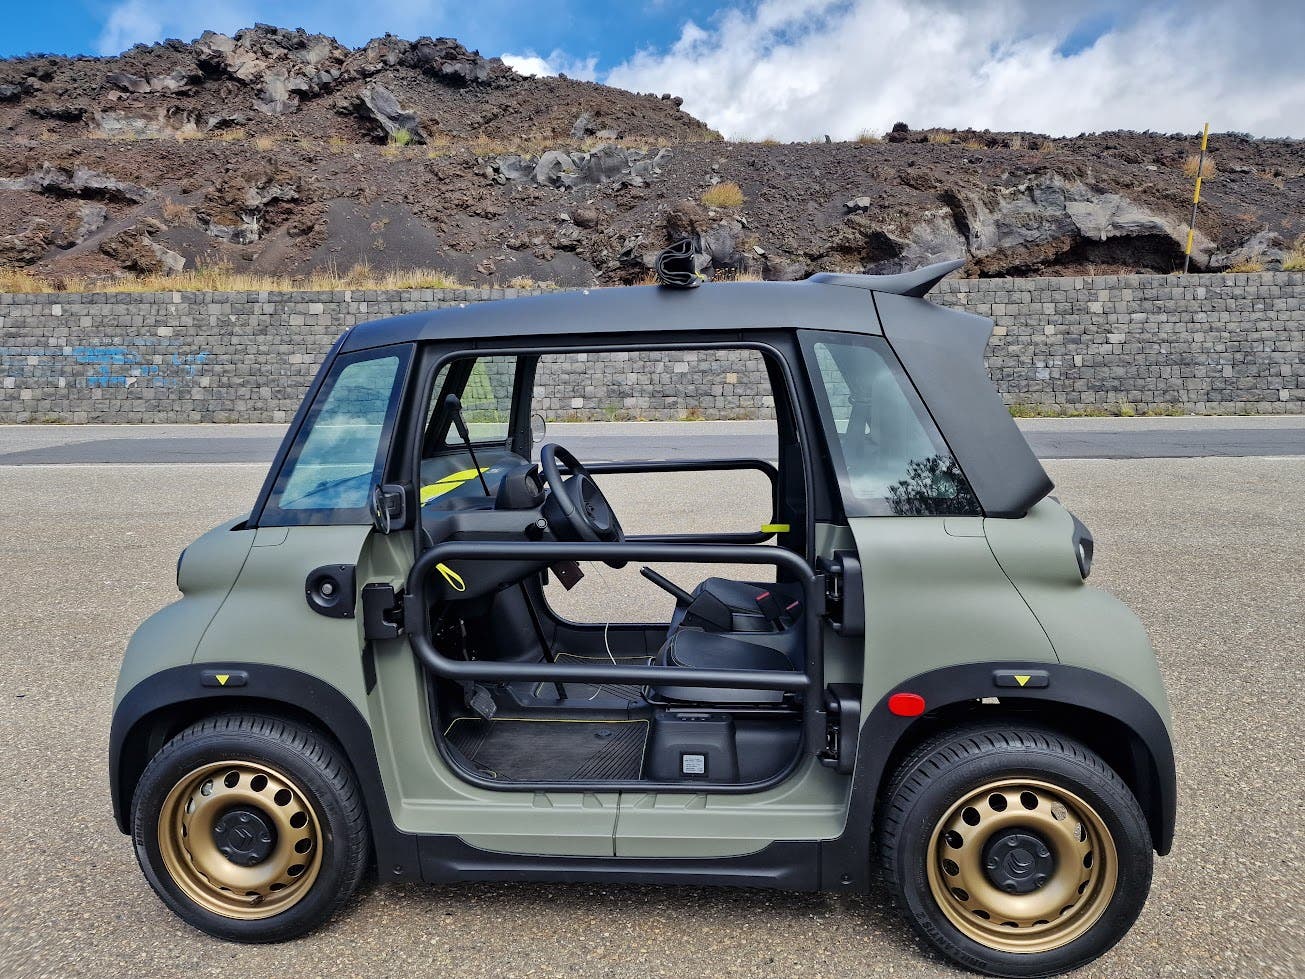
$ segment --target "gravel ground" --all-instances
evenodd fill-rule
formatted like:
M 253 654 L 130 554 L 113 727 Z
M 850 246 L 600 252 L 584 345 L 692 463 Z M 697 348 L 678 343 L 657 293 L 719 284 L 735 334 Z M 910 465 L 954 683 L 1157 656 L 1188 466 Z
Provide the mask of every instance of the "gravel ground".
M 921 949 L 878 891 L 863 897 L 644 887 L 509 885 L 371 888 L 329 929 L 291 945 L 253 948 L 217 943 L 182 925 L 154 898 L 111 819 L 104 768 L 112 686 L 123 646 L 138 621 L 174 597 L 173 564 L 180 547 L 221 517 L 245 509 L 263 473 L 259 466 L 0 467 L 0 544 L 5 600 L 0 620 L 9 639 L 0 686 L 0 976 L 405 976 L 420 972 L 481 976 L 955 976 L 961 974 Z M 1305 842 L 1298 816 L 1305 806 L 1301 747 L 1305 582 L 1299 566 L 1305 519 L 1305 459 L 1197 459 L 1152 461 L 1066 461 L 1049 464 L 1063 500 L 1091 526 L 1099 543 L 1094 582 L 1117 593 L 1142 615 L 1157 646 L 1175 710 L 1180 786 L 1178 834 L 1173 855 L 1158 862 L 1152 899 L 1129 937 L 1082 976 L 1305 976 Z M 647 505 L 623 489 L 613 493 L 618 509 Z

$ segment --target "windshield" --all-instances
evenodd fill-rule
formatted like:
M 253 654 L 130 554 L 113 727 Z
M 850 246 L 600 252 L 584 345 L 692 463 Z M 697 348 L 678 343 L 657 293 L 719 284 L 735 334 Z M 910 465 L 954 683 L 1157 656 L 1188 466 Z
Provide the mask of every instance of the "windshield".
M 261 523 L 265 525 L 292 523 L 367 523 L 367 506 L 372 485 L 380 479 L 379 467 L 383 464 L 382 441 L 393 414 L 404 357 L 399 352 L 344 359 L 333 368 L 278 479 Z

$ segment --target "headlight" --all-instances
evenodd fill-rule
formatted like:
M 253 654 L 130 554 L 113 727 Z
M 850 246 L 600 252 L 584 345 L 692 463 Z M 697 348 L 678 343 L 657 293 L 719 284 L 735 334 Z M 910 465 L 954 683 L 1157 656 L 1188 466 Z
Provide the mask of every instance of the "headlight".
M 1074 527 L 1073 542 L 1076 559 L 1082 578 L 1086 580 L 1090 574 L 1094 553 L 1094 540 L 1090 531 L 1076 516 L 1071 513 Z

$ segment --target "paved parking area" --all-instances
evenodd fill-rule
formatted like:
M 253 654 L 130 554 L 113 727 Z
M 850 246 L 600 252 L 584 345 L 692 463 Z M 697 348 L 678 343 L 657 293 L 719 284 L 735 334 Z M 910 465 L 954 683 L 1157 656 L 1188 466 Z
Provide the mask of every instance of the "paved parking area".
M 961 974 L 924 952 L 877 892 L 865 897 L 637 887 L 520 885 L 371 888 L 331 928 L 289 946 L 245 947 L 217 943 L 185 927 L 154 898 L 111 819 L 104 768 L 112 688 L 123 646 L 139 620 L 174 597 L 173 566 L 179 548 L 207 527 L 246 508 L 264 471 L 254 465 L 0 466 L 0 622 L 6 650 L 0 658 L 0 977 L 402 976 L 955 976 Z M 1180 818 L 1174 855 L 1159 862 L 1151 900 L 1130 937 L 1082 976 L 1299 976 L 1305 973 L 1305 785 L 1302 756 L 1305 625 L 1305 459 L 1062 460 L 1049 465 L 1062 499 L 1092 527 L 1099 545 L 1094 583 L 1116 592 L 1142 615 L 1158 648 L 1174 707 L 1179 744 Z M 639 490 L 612 492 L 616 507 L 654 509 Z

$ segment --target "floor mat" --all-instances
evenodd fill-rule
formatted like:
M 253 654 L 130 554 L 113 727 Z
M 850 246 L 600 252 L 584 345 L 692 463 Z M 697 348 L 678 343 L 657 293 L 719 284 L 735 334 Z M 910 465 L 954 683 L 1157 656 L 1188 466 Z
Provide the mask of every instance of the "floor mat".
M 637 701 L 642 699 L 642 686 L 637 684 L 594 683 L 571 682 L 565 684 L 569 694 L 580 699 L 587 699 L 599 693 L 623 699 Z M 562 652 L 555 654 L 555 662 L 586 665 L 633 665 L 637 666 L 652 665 L 653 659 L 647 655 L 631 656 L 616 656 L 613 664 L 612 659 L 605 656 L 597 657 Z M 551 684 L 541 683 L 536 689 L 536 696 L 546 686 L 551 687 Z
M 640 778 L 649 725 L 646 719 L 578 720 L 554 720 L 495 718 L 490 721 L 472 717 L 455 719 L 445 733 L 450 743 L 488 776 L 507 781 L 633 780 Z

